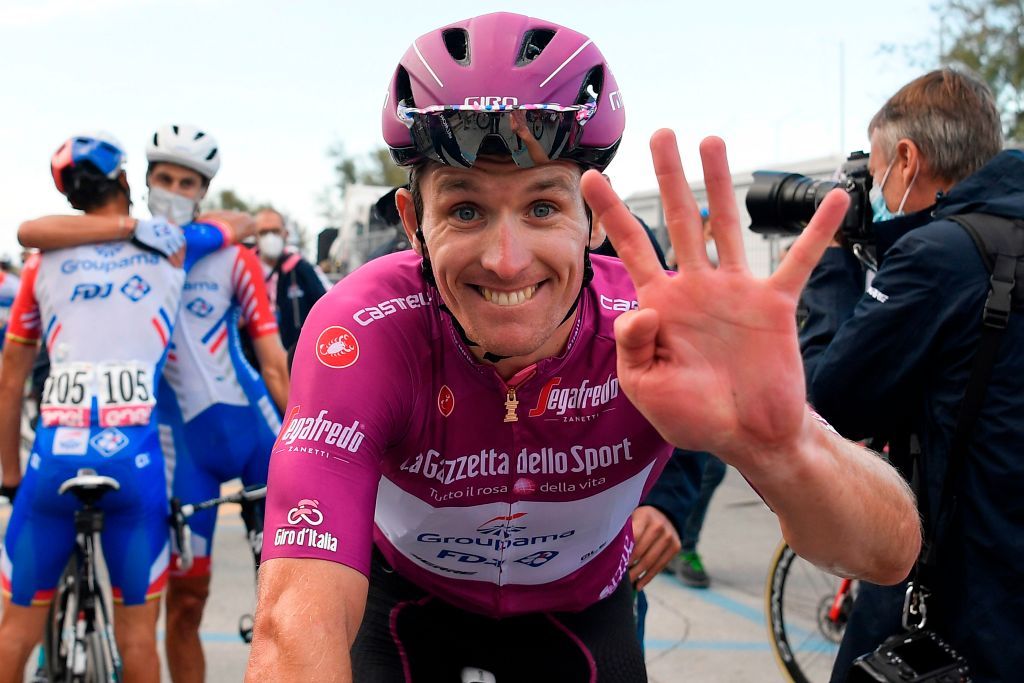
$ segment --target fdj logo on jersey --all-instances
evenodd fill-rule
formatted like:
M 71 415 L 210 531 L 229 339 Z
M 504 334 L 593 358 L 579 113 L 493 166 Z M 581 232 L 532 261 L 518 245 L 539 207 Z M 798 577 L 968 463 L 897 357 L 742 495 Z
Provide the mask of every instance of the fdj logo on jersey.
M 556 557 L 559 553 L 559 551 L 541 550 L 516 560 L 514 562 L 534 568 L 539 567 L 545 564 Z
M 108 297 L 112 290 L 112 283 L 101 284 L 87 283 L 82 283 L 76 285 L 72 293 L 71 300 L 73 302 L 77 300 L 84 300 L 99 299 Z
M 214 306 L 201 297 L 197 297 L 186 305 L 187 310 L 198 317 L 205 318 L 209 316 L 214 310 Z
M 134 302 L 138 302 L 148 294 L 151 290 L 150 285 L 138 275 L 134 275 L 121 286 L 120 290 L 127 298 Z

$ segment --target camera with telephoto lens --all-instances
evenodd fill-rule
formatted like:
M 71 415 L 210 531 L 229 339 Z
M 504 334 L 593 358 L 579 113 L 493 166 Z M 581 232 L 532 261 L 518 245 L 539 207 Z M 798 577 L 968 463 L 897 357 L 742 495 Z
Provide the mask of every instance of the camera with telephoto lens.
M 843 240 L 847 246 L 872 244 L 874 240 L 872 231 L 873 215 L 869 194 L 873 180 L 868 169 L 869 155 L 860 150 L 850 154 L 840 171 L 839 180 L 816 180 L 797 173 L 773 171 L 757 171 L 753 173 L 754 180 L 746 196 L 747 209 L 752 219 L 750 230 L 763 235 L 797 235 L 801 233 L 827 194 L 834 188 L 844 189 L 850 196 L 851 202 L 841 227 Z

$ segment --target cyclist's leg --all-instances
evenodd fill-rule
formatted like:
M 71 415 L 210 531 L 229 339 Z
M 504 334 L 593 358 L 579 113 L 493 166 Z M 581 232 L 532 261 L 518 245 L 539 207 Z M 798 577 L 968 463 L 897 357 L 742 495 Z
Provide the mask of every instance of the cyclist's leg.
M 114 611 L 115 636 L 124 666 L 124 680 L 158 682 L 160 673 L 156 641 L 156 626 L 160 599 L 167 580 L 170 551 L 168 524 L 167 490 L 157 430 L 153 427 L 120 427 L 131 446 L 105 462 L 94 465 L 99 473 L 113 475 L 121 484 L 120 490 L 107 494 L 98 505 L 104 510 L 103 553 L 109 572 L 115 600 Z
M 26 607 L 14 604 L 6 593 L 3 597 L 3 618 L 0 622 L 0 683 L 21 683 L 24 679 L 24 669 L 33 649 L 37 645 L 46 622 L 48 606 L 44 605 L 35 605 Z
M 65 565 L 74 547 L 73 512 L 76 506 L 75 501 L 60 497 L 57 491 L 61 482 L 75 474 L 74 468 L 63 467 L 51 459 L 33 455 L 14 506 L 0 553 L 0 575 L 4 596 L 4 608 L 0 625 L 0 681 L 21 681 L 26 661 L 40 638 L 46 618 L 48 606 Z M 37 441 L 37 449 L 52 443 L 53 429 L 41 429 Z
M 199 633 L 202 617 L 208 597 L 211 578 L 211 555 L 218 510 L 214 508 L 196 514 L 187 521 L 191 530 L 193 563 L 187 572 L 172 570 L 169 582 L 167 601 L 165 646 L 170 673 L 175 683 L 184 683 L 203 680 L 205 676 L 205 660 Z M 219 457 L 230 459 L 227 442 L 213 406 L 182 427 L 176 445 L 176 464 L 172 494 L 184 503 L 194 503 L 216 497 L 220 491 L 220 476 L 205 465 Z
M 261 485 L 267 483 L 270 458 L 277 434 L 262 412 L 254 409 L 254 431 L 256 438 L 256 443 L 242 471 L 242 481 L 244 486 Z M 265 509 L 265 499 L 242 504 L 242 515 L 246 528 L 247 536 L 254 553 L 254 557 L 258 570 L 259 554 L 262 547 L 263 525 Z

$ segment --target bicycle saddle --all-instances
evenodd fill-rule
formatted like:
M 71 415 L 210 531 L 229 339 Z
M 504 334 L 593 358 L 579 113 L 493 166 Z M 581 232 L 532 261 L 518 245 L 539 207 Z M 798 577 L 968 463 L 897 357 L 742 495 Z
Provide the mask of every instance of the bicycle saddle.
M 59 488 L 59 493 L 62 495 L 68 492 L 72 493 L 85 505 L 94 505 L 106 492 L 119 490 L 120 486 L 117 480 L 108 476 L 98 475 L 93 469 L 80 469 L 76 476 L 63 482 Z

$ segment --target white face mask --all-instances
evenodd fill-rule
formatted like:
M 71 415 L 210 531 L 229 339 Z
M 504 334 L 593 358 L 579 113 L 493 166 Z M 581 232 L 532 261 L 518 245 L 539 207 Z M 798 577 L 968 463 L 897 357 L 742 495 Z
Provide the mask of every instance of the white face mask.
M 257 243 L 261 254 L 271 259 L 276 259 L 282 254 L 285 243 L 284 239 L 281 235 L 271 232 L 267 232 L 259 236 Z
M 148 207 L 153 217 L 161 217 L 179 226 L 188 224 L 194 220 L 196 213 L 197 203 L 196 201 L 160 188 L 150 188 L 148 194 Z

